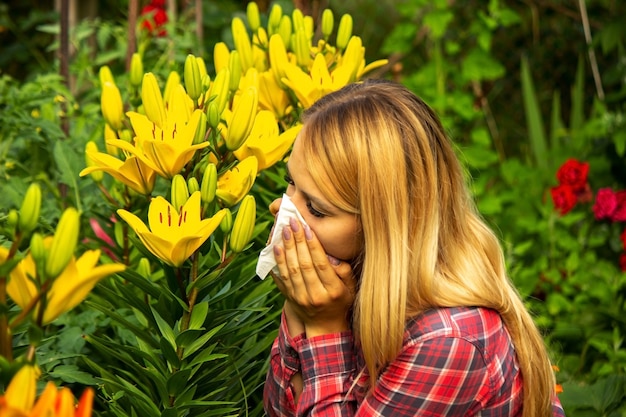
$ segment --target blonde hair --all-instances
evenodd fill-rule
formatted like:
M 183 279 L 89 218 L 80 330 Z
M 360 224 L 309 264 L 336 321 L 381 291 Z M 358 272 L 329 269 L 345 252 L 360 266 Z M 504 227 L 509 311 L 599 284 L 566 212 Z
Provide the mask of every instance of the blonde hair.
M 469 193 L 461 167 L 439 119 L 425 103 L 402 85 L 386 81 L 369 80 L 350 85 L 317 101 L 303 116 L 304 126 L 300 139 L 307 167 L 316 184 L 332 203 L 360 217 L 364 246 L 359 261 L 360 282 L 353 314 L 353 326 L 362 349 L 372 386 L 383 367 L 395 358 L 401 349 L 407 319 L 433 307 L 480 306 L 494 309 L 499 312 L 512 339 L 522 373 L 524 394 L 523 416 L 551 416 L 551 401 L 555 385 L 554 376 L 542 336 L 506 273 L 503 255 L 499 240 L 481 218 Z

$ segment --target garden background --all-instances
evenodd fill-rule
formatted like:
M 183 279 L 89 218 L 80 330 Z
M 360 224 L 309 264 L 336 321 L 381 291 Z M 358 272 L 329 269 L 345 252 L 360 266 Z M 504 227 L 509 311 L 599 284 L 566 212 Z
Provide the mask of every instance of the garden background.
M 270 281 L 255 277 L 255 261 L 266 242 L 272 221 L 267 205 L 284 191 L 284 158 L 297 131 L 299 112 L 322 94 L 363 77 L 385 77 L 404 83 L 437 110 L 456 145 L 480 210 L 502 239 L 510 275 L 543 331 L 553 357 L 561 401 L 568 416 L 626 416 L 626 122 L 624 118 L 626 3 L 616 0 L 433 1 L 419 0 L 335 1 L 313 0 L 257 1 L 252 8 L 247 1 L 15 1 L 0 2 L 0 386 L 3 393 L 11 380 L 28 412 L 34 399 L 22 398 L 32 387 L 39 395 L 49 381 L 78 398 L 88 389 L 93 391 L 93 416 L 263 416 L 261 396 L 269 349 L 276 333 L 281 298 Z M 164 149 L 154 139 L 155 131 L 181 141 Z M 33 378 L 23 378 L 18 371 L 30 363 L 38 366 Z M 7 406 L 8 391 L 0 406 Z

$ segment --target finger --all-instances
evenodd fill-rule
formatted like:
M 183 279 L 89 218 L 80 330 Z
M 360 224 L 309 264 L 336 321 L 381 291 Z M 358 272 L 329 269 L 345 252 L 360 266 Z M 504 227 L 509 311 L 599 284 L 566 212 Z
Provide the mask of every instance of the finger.
M 275 217 L 277 214 L 280 208 L 280 206 L 282 202 L 282 198 L 277 198 L 270 203 L 269 208 L 271 214 Z
M 301 279 L 309 294 L 312 296 L 326 290 L 320 278 L 318 270 L 314 264 L 307 237 L 310 237 L 310 228 L 303 226 L 297 219 L 293 218 L 290 221 L 290 228 L 292 231 L 294 243 L 296 247 L 298 265 Z M 297 277 L 292 277 L 295 286 Z
M 347 262 L 343 262 L 327 254 L 313 231 L 307 226 L 305 226 L 305 234 L 313 265 L 316 270 L 321 282 L 327 289 L 332 288 L 336 288 L 338 284 L 342 284 L 343 278 L 339 276 L 342 279 L 338 281 L 338 271 L 342 272 L 347 278 L 351 271 L 351 267 Z
M 291 217 L 289 225 L 284 227 L 283 232 L 283 240 L 285 255 L 285 260 L 287 271 L 294 293 L 294 299 L 299 299 L 301 303 L 306 301 L 310 293 L 310 289 L 305 280 L 311 280 L 311 271 L 313 269 L 304 236 L 303 230 L 299 222 L 295 219 Z
M 278 275 L 273 271 L 270 272 L 274 281 L 285 297 L 291 298 L 293 295 L 293 290 L 285 258 L 285 253 L 283 249 L 278 246 L 274 246 L 273 250 L 275 259 L 277 263 Z

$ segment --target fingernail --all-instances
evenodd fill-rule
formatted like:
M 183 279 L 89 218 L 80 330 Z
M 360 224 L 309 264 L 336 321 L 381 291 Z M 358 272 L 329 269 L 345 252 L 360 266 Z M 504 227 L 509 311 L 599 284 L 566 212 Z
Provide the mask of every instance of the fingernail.
M 312 240 L 313 238 L 312 232 L 309 226 L 307 225 L 304 226 L 304 230 L 305 238 L 308 240 Z
M 327 257 L 330 263 L 335 266 L 339 265 L 341 262 L 341 261 L 334 257 L 330 255 L 327 255 Z
M 289 228 L 285 227 L 282 231 L 283 237 L 285 240 L 289 240 L 291 237 L 291 232 Z
M 279 256 L 280 254 L 280 248 L 278 246 L 274 246 L 273 249 L 274 254 L 275 256 Z
M 294 232 L 298 232 L 299 231 L 299 227 L 298 223 L 295 218 L 293 218 L 293 217 L 289 219 L 289 223 L 291 228 Z

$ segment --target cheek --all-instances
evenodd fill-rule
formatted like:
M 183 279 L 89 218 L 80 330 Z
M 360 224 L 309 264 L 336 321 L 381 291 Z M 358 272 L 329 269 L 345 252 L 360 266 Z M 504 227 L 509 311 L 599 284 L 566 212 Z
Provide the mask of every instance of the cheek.
M 356 233 L 356 228 L 350 227 L 345 227 L 345 225 L 336 226 L 316 224 L 315 223 L 309 223 L 311 228 L 315 233 L 326 253 L 336 258 L 344 260 L 351 260 L 357 256 L 361 249 L 361 245 Z

